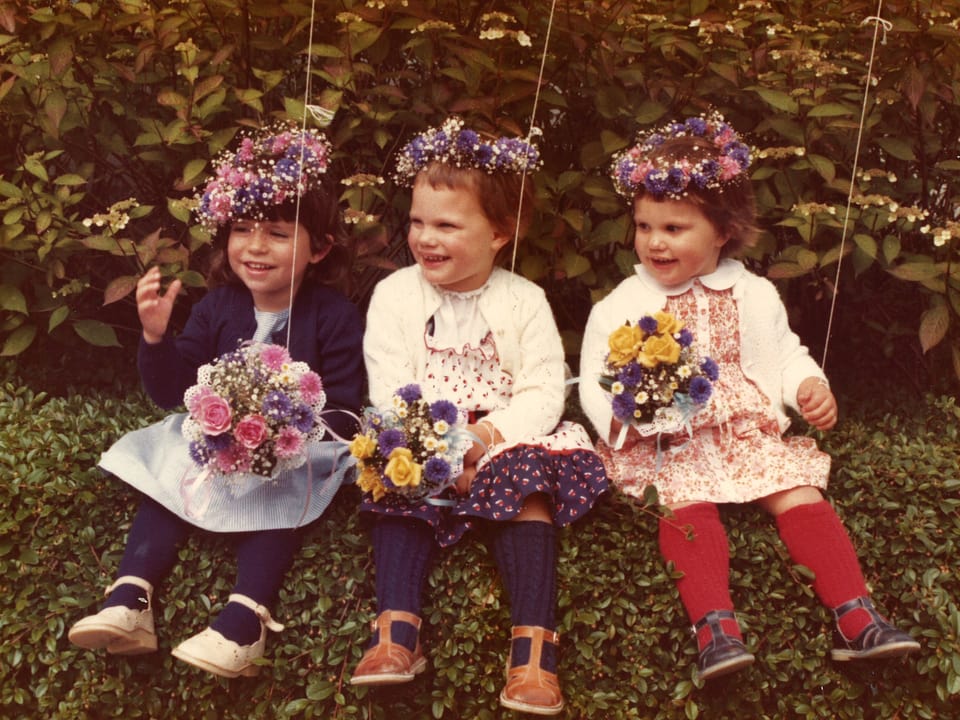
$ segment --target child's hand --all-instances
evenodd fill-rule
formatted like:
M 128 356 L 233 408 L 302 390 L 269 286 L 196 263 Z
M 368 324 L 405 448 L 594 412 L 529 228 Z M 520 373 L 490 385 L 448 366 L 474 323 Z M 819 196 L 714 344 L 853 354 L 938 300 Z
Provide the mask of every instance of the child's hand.
M 480 421 L 479 423 L 467 425 L 466 430 L 478 439 L 474 441 L 471 447 L 464 455 L 464 468 L 463 472 L 456 481 L 457 492 L 462 495 L 469 495 L 470 487 L 477 471 L 476 465 L 478 461 L 487 451 L 490 446 L 504 441 L 503 435 L 488 421 Z
M 167 329 L 176 297 L 182 286 L 181 280 L 174 280 L 164 294 L 160 294 L 161 286 L 161 275 L 159 267 L 154 266 L 137 283 L 136 293 L 137 309 L 143 329 L 143 337 L 147 343 L 154 344 L 161 342 Z
M 820 430 L 829 430 L 836 424 L 838 410 L 836 400 L 829 388 L 822 380 L 816 377 L 808 377 L 800 384 L 797 395 L 797 401 L 803 418 L 810 424 Z

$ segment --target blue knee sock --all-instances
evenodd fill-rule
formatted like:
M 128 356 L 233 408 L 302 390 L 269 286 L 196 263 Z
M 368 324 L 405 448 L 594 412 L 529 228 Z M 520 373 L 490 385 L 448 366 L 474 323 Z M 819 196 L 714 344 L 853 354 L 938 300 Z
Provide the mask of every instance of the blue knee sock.
M 431 564 L 436 546 L 434 530 L 426 523 L 412 518 L 379 517 L 372 530 L 373 551 L 376 570 L 376 589 L 379 614 L 387 610 L 405 611 L 420 617 L 422 588 Z M 392 624 L 391 640 L 413 651 L 417 644 L 418 630 L 408 623 L 399 622 Z M 380 642 L 376 631 L 371 641 L 371 647 Z
M 150 498 L 143 498 L 131 527 L 117 576 L 135 576 L 145 580 L 156 588 L 169 572 L 177 557 L 178 548 L 189 531 L 189 526 L 185 522 Z M 102 607 L 123 606 L 135 609 L 146 608 L 147 592 L 136 585 L 122 584 L 109 594 Z
M 552 524 L 534 521 L 504 522 L 493 539 L 493 552 L 511 603 L 511 618 L 514 626 L 532 626 L 543 627 L 551 631 L 555 629 L 556 581 L 556 564 L 557 560 L 556 529 Z M 530 656 L 530 638 L 518 638 L 512 643 L 511 664 L 515 666 L 527 664 Z M 556 652 L 553 643 L 544 643 L 541 667 L 549 671 L 556 672 Z

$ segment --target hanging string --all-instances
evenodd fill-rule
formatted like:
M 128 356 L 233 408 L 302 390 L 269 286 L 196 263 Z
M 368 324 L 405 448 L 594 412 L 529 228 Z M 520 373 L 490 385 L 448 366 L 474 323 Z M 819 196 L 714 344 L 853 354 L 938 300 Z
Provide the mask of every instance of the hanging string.
M 556 0 L 552 0 L 544 42 L 534 99 L 530 117 L 530 121 L 526 140 L 531 143 L 533 136 L 537 130 L 535 123 L 536 115 L 542 86 L 549 43 L 551 36 L 556 4 Z M 520 219 L 522 211 L 527 171 L 525 166 L 521 174 L 521 183 L 517 210 L 515 232 L 511 258 L 511 272 L 515 271 L 515 267 L 519 240 L 520 226 Z
M 821 367 L 825 369 L 835 312 L 850 215 L 855 188 L 862 139 L 868 106 L 869 90 L 873 76 L 872 72 L 875 56 L 878 37 L 882 28 L 883 32 L 882 44 L 886 44 L 886 32 L 892 28 L 892 24 L 881 17 L 882 6 L 883 2 L 879 0 L 876 15 L 865 18 L 860 25 L 874 22 L 874 32 L 867 70 L 860 120 L 858 130 L 847 201 L 842 228 L 840 248 L 837 264 L 821 363 Z
M 306 151 L 306 144 L 303 140 L 307 127 L 307 119 L 312 82 L 312 50 L 314 34 L 316 0 L 312 0 L 311 7 L 306 58 L 306 73 L 304 95 L 304 109 L 301 121 L 301 134 L 299 168 L 298 189 L 295 208 L 293 242 L 293 252 L 291 260 L 291 274 L 288 304 L 288 314 L 285 345 L 289 350 L 291 340 L 293 319 L 293 307 L 295 291 L 295 275 L 293 271 L 297 264 L 297 251 L 299 243 L 300 220 L 302 189 L 306 187 L 303 170 Z

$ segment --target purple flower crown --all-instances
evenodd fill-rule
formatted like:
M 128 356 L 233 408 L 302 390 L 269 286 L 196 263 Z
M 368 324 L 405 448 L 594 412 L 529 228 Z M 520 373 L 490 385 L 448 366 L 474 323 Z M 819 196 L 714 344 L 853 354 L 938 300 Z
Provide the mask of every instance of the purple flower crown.
M 199 205 L 196 211 L 201 224 L 211 232 L 237 219 L 263 219 L 263 209 L 295 199 L 317 186 L 320 177 L 327 171 L 331 149 L 330 144 L 322 133 L 314 129 L 302 130 L 289 124 L 281 123 L 244 135 L 236 151 L 223 153 L 216 162 L 215 176 L 208 182 L 199 198 Z
M 501 137 L 489 142 L 483 140 L 477 132 L 463 128 L 464 123 L 460 118 L 451 117 L 438 127 L 431 128 L 411 140 L 401 151 L 394 174 L 395 181 L 402 186 L 411 187 L 418 173 L 433 162 L 445 163 L 460 168 L 475 168 L 488 173 L 501 172 L 523 173 L 536 170 L 541 164 L 539 151 L 535 146 L 523 139 Z
M 740 181 L 751 162 L 751 150 L 719 113 L 714 112 L 706 116 L 691 117 L 682 122 L 672 122 L 645 135 L 638 135 L 638 143 L 614 157 L 610 172 L 616 191 L 631 201 L 642 188 L 656 199 L 683 199 L 689 188 L 722 190 L 725 185 Z M 714 151 L 707 157 L 694 161 L 683 158 L 672 160 L 661 158 L 651 159 L 650 154 L 669 140 L 678 137 L 703 138 Z

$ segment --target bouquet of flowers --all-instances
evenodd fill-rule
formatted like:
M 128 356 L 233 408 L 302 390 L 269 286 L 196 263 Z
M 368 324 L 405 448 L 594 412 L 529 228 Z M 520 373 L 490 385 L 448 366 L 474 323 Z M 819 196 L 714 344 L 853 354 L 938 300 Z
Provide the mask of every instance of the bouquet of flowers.
M 463 458 L 473 441 L 459 420 L 458 410 L 452 402 L 441 400 L 429 403 L 423 398 L 419 385 L 411 384 L 401 388 L 394 393 L 391 407 L 382 411 L 369 407 L 363 414 L 360 431 L 350 443 L 350 452 L 357 460 L 359 472 L 357 484 L 365 492 L 370 493 L 375 501 L 385 498 L 390 503 L 416 503 L 435 496 L 454 483 L 463 470 Z
M 644 316 L 635 325 L 628 322 L 614 330 L 608 340 L 609 349 L 599 382 L 611 395 L 613 414 L 626 428 L 632 425 L 643 435 L 677 432 L 688 426 L 690 418 L 706 403 L 712 392 L 712 383 L 718 379 L 718 366 L 711 358 L 697 356 L 691 332 L 671 313 L 659 312 L 652 316 Z
M 319 417 L 327 400 L 321 379 L 306 363 L 293 361 L 285 347 L 258 343 L 247 343 L 199 368 L 197 383 L 186 391 L 184 401 L 189 413 L 182 426 L 182 434 L 190 443 L 190 457 L 203 470 L 214 476 L 227 476 L 237 473 L 250 473 L 268 478 L 276 477 L 281 471 L 299 467 L 306 462 L 305 446 L 308 442 L 321 439 L 326 430 Z

